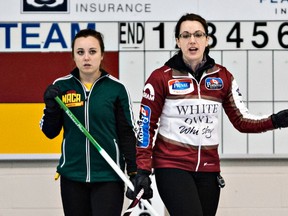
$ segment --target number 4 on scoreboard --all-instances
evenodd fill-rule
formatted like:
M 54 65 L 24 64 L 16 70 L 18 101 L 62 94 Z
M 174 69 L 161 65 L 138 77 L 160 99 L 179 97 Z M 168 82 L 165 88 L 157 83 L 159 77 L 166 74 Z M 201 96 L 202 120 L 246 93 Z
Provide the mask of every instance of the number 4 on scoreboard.
M 228 34 L 226 38 L 227 42 L 234 42 L 236 43 L 236 47 L 239 48 L 240 48 L 241 42 L 245 41 L 243 40 L 245 39 L 241 38 L 240 31 L 240 22 L 236 22 L 229 33 Z M 236 36 L 234 38 L 233 35 L 235 31 Z

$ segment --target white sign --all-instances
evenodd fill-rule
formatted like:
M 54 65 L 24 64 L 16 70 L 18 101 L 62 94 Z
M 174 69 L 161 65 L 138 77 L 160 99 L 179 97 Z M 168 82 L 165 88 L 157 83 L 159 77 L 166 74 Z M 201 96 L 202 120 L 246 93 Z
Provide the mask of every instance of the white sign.
M 58 0 L 53 3 L 48 4 L 43 0 L 41 5 L 37 0 L 11 0 L 7 1 L 0 1 L 0 20 L 3 21 L 74 21 L 131 21 L 176 21 L 185 13 L 197 13 L 209 20 L 221 21 L 230 20 L 288 20 L 288 0 L 197 0 L 166 0 L 145 0 L 141 1 L 129 0 L 117 1 L 119 0 L 101 0 L 97 1 L 93 0 Z

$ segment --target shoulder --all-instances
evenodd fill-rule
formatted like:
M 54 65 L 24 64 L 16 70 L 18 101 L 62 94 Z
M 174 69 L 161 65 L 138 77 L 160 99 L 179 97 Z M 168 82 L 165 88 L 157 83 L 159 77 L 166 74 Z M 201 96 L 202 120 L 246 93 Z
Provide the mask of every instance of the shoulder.
M 207 71 L 207 74 L 212 74 L 217 73 L 220 75 L 218 76 L 233 77 L 232 73 L 224 66 L 219 64 L 215 64 L 214 66 Z
M 120 95 L 123 94 L 127 94 L 128 92 L 128 90 L 125 84 L 117 78 L 113 76 L 110 74 L 106 74 L 104 78 L 103 79 L 103 84 L 105 84 L 101 86 L 106 89 L 108 90 L 106 91 L 112 92 L 112 91 L 116 94 Z M 124 93 L 125 92 L 127 93 Z
M 58 78 L 54 80 L 53 84 L 61 84 L 59 83 L 64 82 L 73 78 L 73 75 L 69 74 L 70 75 L 63 76 Z
M 124 83 L 117 78 L 110 74 L 106 74 L 103 80 L 105 82 L 108 84 L 120 87 L 122 87 L 120 86 L 124 87 Z
M 170 71 L 172 72 L 172 68 L 166 65 L 163 65 L 163 66 L 156 69 L 151 73 L 160 73 L 164 74 Z
M 224 66 L 219 64 L 215 64 L 213 68 L 210 69 L 214 70 L 217 70 L 221 72 L 230 73 L 231 74 L 229 70 Z
M 158 68 L 153 71 L 152 72 L 148 78 L 148 80 L 151 79 L 157 79 L 155 80 L 163 79 L 165 77 L 169 77 L 171 76 L 173 71 L 172 68 L 171 68 L 168 66 L 164 65 L 164 66 Z

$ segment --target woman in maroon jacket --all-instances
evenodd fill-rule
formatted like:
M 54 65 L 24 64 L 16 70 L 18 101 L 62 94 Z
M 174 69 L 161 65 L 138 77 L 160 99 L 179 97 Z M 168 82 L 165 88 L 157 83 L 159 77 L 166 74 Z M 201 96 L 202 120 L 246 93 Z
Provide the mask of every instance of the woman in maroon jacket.
M 158 191 L 171 216 L 212 216 L 216 214 L 219 200 L 220 190 L 225 184 L 220 174 L 220 163 L 217 149 L 219 144 L 218 129 L 219 116 L 222 107 L 235 128 L 241 132 L 250 133 L 258 133 L 288 126 L 288 109 L 275 114 L 264 116 L 255 116 L 250 113 L 244 104 L 237 84 L 232 74 L 224 67 L 215 63 L 209 55 L 209 45 L 208 26 L 205 19 L 195 14 L 186 14 L 180 18 L 175 27 L 175 37 L 179 52 L 166 62 L 164 66 L 155 70 L 146 81 L 141 102 L 137 149 L 137 161 L 138 173 L 135 180 L 135 193 L 139 191 L 144 186 L 146 198 L 152 197 L 151 182 L 149 176 L 154 168 Z M 158 130 L 154 144 L 153 139 L 158 128 Z

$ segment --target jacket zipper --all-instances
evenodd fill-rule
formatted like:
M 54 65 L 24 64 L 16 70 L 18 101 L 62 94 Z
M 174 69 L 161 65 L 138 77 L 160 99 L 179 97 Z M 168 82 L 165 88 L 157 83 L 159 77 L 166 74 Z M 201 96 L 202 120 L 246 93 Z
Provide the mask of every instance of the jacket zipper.
M 207 74 L 206 75 L 206 70 L 203 74 L 199 81 L 199 83 L 194 77 L 192 78 L 195 82 L 196 80 L 198 93 L 198 98 L 199 100 L 203 99 L 201 97 L 201 89 L 200 84 L 205 77 L 212 74 L 218 73 L 219 70 L 217 70 L 211 73 Z M 201 155 L 202 139 L 202 134 L 199 133 L 200 135 L 199 139 L 198 154 L 197 164 L 195 170 L 195 172 L 199 172 L 198 171 L 201 161 Z M 199 131 L 200 133 L 201 123 L 201 122 L 199 122 Z
M 90 95 L 94 87 L 99 80 L 107 76 L 102 76 L 97 80 L 95 81 L 90 90 L 88 96 L 87 96 L 85 87 L 81 82 L 80 80 L 76 78 L 79 82 L 81 85 L 84 92 L 86 102 L 84 103 L 85 127 L 88 131 L 89 133 L 89 105 Z M 87 137 L 86 140 L 86 169 L 87 173 L 86 178 L 86 182 L 91 182 L 91 166 L 90 149 L 90 143 Z

